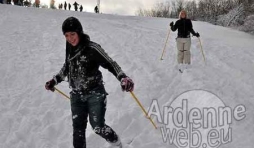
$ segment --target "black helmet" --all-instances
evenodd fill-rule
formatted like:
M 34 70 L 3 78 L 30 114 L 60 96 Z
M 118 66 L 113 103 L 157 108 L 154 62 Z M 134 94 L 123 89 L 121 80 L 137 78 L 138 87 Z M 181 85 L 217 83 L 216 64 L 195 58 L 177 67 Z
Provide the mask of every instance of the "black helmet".
M 62 27 L 62 31 L 64 35 L 66 32 L 75 32 L 79 35 L 83 33 L 83 29 L 81 24 L 79 20 L 77 18 L 73 17 L 70 17 L 68 18 L 63 22 Z

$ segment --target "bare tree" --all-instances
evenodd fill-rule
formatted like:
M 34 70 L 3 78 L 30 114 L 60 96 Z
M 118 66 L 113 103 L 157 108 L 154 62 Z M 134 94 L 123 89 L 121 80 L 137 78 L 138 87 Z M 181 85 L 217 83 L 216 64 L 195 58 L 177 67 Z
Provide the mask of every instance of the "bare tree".
M 157 3 L 152 9 L 148 10 L 143 9 L 139 8 L 136 12 L 136 15 L 140 16 L 155 17 L 163 17 L 167 18 L 170 17 L 171 10 L 170 3 L 166 2 L 167 3 Z
M 167 17 L 166 18 L 170 17 L 171 11 L 171 6 L 169 2 L 164 3 L 166 4 L 162 4 L 162 10 L 161 8 L 163 17 Z
M 254 15 L 251 15 L 247 17 L 244 24 L 240 29 L 243 31 L 248 32 L 254 35 Z
M 185 9 L 188 13 L 188 17 L 193 20 L 195 20 L 196 16 L 198 12 L 197 7 L 197 5 L 195 1 L 187 1 L 185 4 Z
M 179 14 L 181 10 L 182 11 L 184 8 L 184 0 L 178 0 L 176 1 L 177 9 L 177 14 Z
M 176 1 L 172 1 L 171 3 L 172 7 L 171 16 L 173 18 L 177 18 L 178 14 L 177 13 L 177 8 Z
M 140 8 L 138 8 L 138 9 L 135 13 L 135 15 L 140 16 L 146 16 L 144 14 L 144 10 Z

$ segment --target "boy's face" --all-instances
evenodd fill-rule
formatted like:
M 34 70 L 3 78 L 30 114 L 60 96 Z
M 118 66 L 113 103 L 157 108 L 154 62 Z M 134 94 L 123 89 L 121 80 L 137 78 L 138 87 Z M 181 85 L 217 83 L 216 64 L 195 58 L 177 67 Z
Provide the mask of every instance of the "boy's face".
M 67 41 L 69 43 L 73 46 L 74 46 L 78 45 L 79 41 L 79 37 L 77 33 L 75 32 L 67 32 L 64 34 Z

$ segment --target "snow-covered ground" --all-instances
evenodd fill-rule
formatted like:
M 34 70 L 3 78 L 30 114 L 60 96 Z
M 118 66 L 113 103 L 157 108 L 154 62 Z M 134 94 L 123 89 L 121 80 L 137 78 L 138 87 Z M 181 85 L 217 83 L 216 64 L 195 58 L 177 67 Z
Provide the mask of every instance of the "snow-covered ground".
M 226 105 L 232 108 L 240 104 L 245 106 L 246 110 L 244 119 L 238 122 L 234 120 L 231 125 L 233 138 L 231 142 L 220 146 L 222 148 L 252 148 L 254 137 L 254 58 L 254 36 L 241 32 L 201 22 L 193 22 L 195 30 L 200 33 L 207 61 L 206 66 L 203 61 L 198 39 L 192 37 L 192 67 L 181 74 L 176 69 L 176 46 L 175 41 L 176 33 L 170 33 L 169 40 L 163 62 L 160 58 L 168 28 L 169 22 L 176 20 L 153 18 L 129 17 L 74 12 L 45 9 L 26 8 L 14 6 L 0 5 L 0 120 L 0 148 L 72 148 L 72 127 L 69 101 L 59 94 L 46 91 L 43 84 L 59 71 L 64 61 L 65 53 L 65 39 L 61 31 L 61 24 L 67 17 L 72 16 L 79 18 L 83 25 L 85 32 L 89 34 L 92 40 L 99 43 L 109 54 L 135 82 L 135 93 L 144 106 L 148 110 L 153 99 L 157 99 L 161 107 L 171 102 L 176 97 L 187 90 L 201 89 L 212 92 L 221 98 Z M 121 91 L 119 83 L 113 75 L 102 68 L 107 92 L 109 93 L 106 117 L 106 123 L 112 127 L 121 137 L 124 143 L 131 143 L 125 147 L 134 148 L 176 148 L 176 146 L 164 143 L 160 128 L 156 131 L 143 114 L 141 110 L 129 93 L 125 93 Z M 103 148 L 107 146 L 106 141 L 94 134 L 89 126 L 87 132 L 88 148 Z M 70 90 L 65 82 L 56 86 L 67 94 Z M 156 122 L 158 126 L 162 125 Z

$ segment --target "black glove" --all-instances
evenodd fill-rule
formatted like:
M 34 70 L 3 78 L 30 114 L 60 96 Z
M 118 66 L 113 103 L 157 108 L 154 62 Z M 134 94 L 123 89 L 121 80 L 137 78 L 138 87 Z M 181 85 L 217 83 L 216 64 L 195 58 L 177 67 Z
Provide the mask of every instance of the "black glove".
M 173 20 L 170 24 L 170 25 L 172 28 L 174 24 Z
M 200 37 L 200 35 L 197 31 L 195 35 L 196 37 Z
M 121 84 L 122 90 L 128 92 L 132 92 L 134 88 L 134 84 L 132 80 L 133 79 L 128 78 L 130 77 L 126 77 L 121 79 Z
M 54 85 L 55 87 L 56 83 L 54 79 L 49 80 L 51 81 L 46 82 L 45 87 L 45 89 L 50 90 L 53 92 L 54 92 L 55 88 L 54 90 Z

